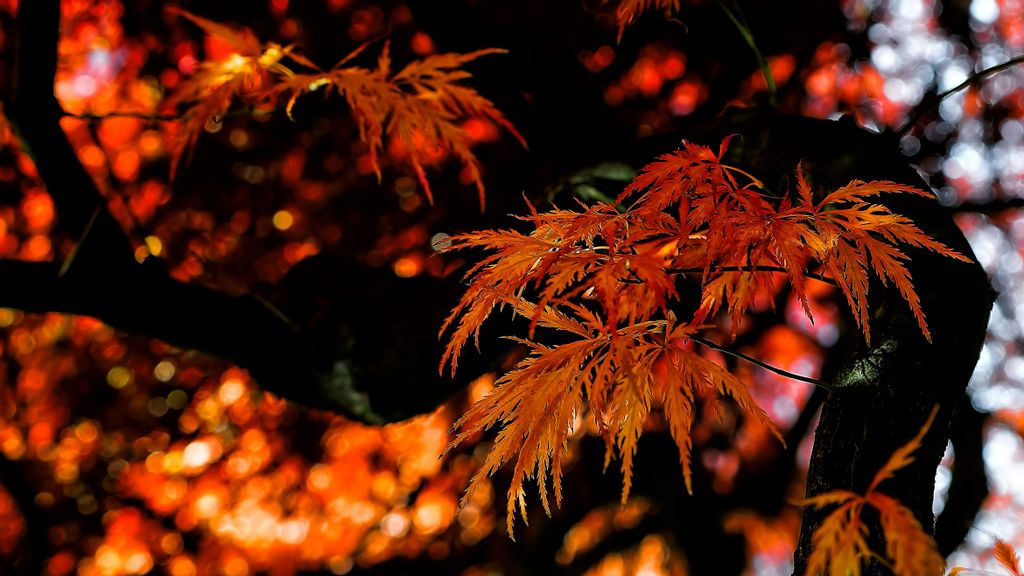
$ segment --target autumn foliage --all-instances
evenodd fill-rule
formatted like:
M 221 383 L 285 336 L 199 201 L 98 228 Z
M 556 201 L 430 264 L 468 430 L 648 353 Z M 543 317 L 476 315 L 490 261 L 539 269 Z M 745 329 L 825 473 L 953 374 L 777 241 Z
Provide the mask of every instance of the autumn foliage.
M 294 45 L 262 44 L 249 29 L 234 29 L 181 10 L 170 9 L 199 26 L 209 35 L 227 44 L 233 52 L 225 60 L 206 62 L 168 98 L 164 105 L 173 110 L 183 105 L 182 124 L 173 146 L 171 169 L 175 171 L 182 154 L 193 149 L 200 134 L 209 123 L 220 123 L 235 101 L 240 100 L 258 109 L 272 110 L 277 99 L 284 99 L 290 117 L 300 96 L 320 91 L 327 95 L 335 93 L 345 99 L 356 120 L 362 142 L 368 148 L 370 164 L 380 179 L 380 158 L 386 137 L 394 139 L 402 145 L 428 200 L 432 202 L 433 198 L 424 167 L 450 154 L 461 162 L 468 180 L 477 188 L 481 209 L 486 201 L 480 164 L 471 149 L 473 141 L 460 123 L 469 118 L 485 118 L 505 128 L 525 146 L 525 141 L 492 102 L 461 82 L 472 76 L 462 66 L 484 55 L 505 53 L 499 49 L 485 49 L 466 54 L 434 54 L 410 63 L 397 71 L 393 70 L 388 42 L 384 42 L 375 68 L 369 69 L 351 64 L 371 45 L 363 44 L 326 71 L 301 54 Z
M 832 491 L 809 498 L 805 501 L 806 505 L 818 507 L 837 506 L 813 535 L 814 548 L 808 562 L 806 575 L 859 576 L 863 562 L 871 558 L 878 558 L 888 566 L 896 576 L 933 576 L 943 573 L 945 564 L 932 539 L 924 530 L 911 511 L 897 500 L 879 491 L 879 486 L 913 461 L 913 453 L 919 448 L 937 413 L 936 407 L 915 437 L 894 452 L 877 473 L 863 495 L 845 490 Z M 864 508 L 875 508 L 879 516 L 886 547 L 884 557 L 870 548 L 868 542 L 869 528 L 862 515 Z
M 353 23 L 332 66 L 298 47 L 314 28 L 288 0 L 261 5 L 281 29 L 279 42 L 262 41 L 252 30 L 167 7 L 170 35 L 121 31 L 119 16 L 159 13 L 164 8 L 65 0 L 57 90 L 69 139 L 132 243 L 136 261 L 169 267 L 173 279 L 234 294 L 280 287 L 296 263 L 313 255 L 358 251 L 354 235 L 373 229 L 365 264 L 399 276 L 443 276 L 465 258 L 467 290 L 440 330 L 447 339 L 440 372 L 454 374 L 464 349 L 497 310 L 514 316 L 518 362 L 502 375 L 486 374 L 469 385 L 468 393 L 424 416 L 384 427 L 359 424 L 334 415 L 303 411 L 268 392 L 263 378 L 158 341 L 127 338 L 95 319 L 0 310 L 5 365 L 11 381 L 0 396 L 0 464 L 14 464 L 39 481 L 35 501 L 0 486 L 0 558 L 35 550 L 50 573 L 286 574 L 309 569 L 343 573 L 376 565 L 383 573 L 417 557 L 447 567 L 493 559 L 460 572 L 467 576 L 492 571 L 509 542 L 502 535 L 482 546 L 497 524 L 491 475 L 509 464 L 511 482 L 504 505 L 509 536 L 517 514 L 526 517 L 527 483 L 536 481 L 544 511 L 562 503 L 563 474 L 579 456 L 580 430 L 597 431 L 605 445 L 605 469 L 619 459 L 622 505 L 565 500 L 588 507 L 553 559 L 570 572 L 606 553 L 587 573 L 648 573 L 652 556 L 673 575 L 695 570 L 689 541 L 651 532 L 634 550 L 603 550 L 613 532 L 665 511 L 634 479 L 640 436 L 662 426 L 675 443 L 686 490 L 701 491 L 701 467 L 714 475 L 711 454 L 737 468 L 750 464 L 749 453 L 783 435 L 747 374 L 725 368 L 720 352 L 787 283 L 808 318 L 835 329 L 832 296 L 843 295 L 857 330 L 872 341 L 869 291 L 886 284 L 901 295 L 926 340 L 932 337 L 908 264 L 916 251 L 969 261 L 887 205 L 886 195 L 933 196 L 901 182 L 854 180 L 834 190 L 815 186 L 816 165 L 792 163 L 789 183 L 777 190 L 729 159 L 730 138 L 715 148 L 688 142 L 652 161 L 610 202 L 529 209 L 517 229 L 487 230 L 429 241 L 435 226 L 450 226 L 455 206 L 427 210 L 416 191 L 433 204 L 428 172 L 451 162 L 485 207 L 484 167 L 473 147 L 504 130 L 525 148 L 525 139 L 490 99 L 468 84 L 477 58 L 506 53 L 488 40 L 460 53 L 438 53 L 425 30 L 391 28 L 407 8 L 332 0 L 324 10 L 352 12 Z M 568 60 L 599 80 L 622 73 L 597 102 L 611 111 L 625 98 L 654 115 L 620 115 L 655 135 L 677 128 L 720 81 L 696 54 L 655 39 L 636 55 L 612 40 L 645 15 L 677 17 L 682 0 L 601 0 L 607 45 L 570 53 Z M 812 497 L 805 504 L 835 509 L 816 533 L 808 574 L 857 574 L 872 560 L 899 574 L 938 574 L 944 566 L 934 543 L 908 508 L 885 493 L 886 480 L 910 464 L 935 414 L 916 437 L 892 455 L 865 492 L 837 491 Z M 25 260 L 58 259 L 70 246 L 61 229 L 66 213 L 50 199 L 10 125 L 0 135 L 13 151 L 0 169 L 0 182 L 23 187 L 21 207 L 0 210 L 0 252 Z M 758 544 L 789 559 L 799 529 L 798 508 L 789 505 L 778 519 L 743 509 L 700 520 L 748 540 L 747 560 L 754 563 Z M 226 128 L 219 139 L 233 171 L 197 174 L 204 186 L 172 191 L 166 173 L 182 173 L 202 134 Z M 739 413 L 758 447 L 719 452 L 700 434 L 710 416 Z M 792 55 L 777 54 L 796 93 L 801 79 L 818 98 L 842 93 L 851 107 L 865 100 L 804 74 Z M 403 215 L 358 205 L 370 173 L 396 190 Z M 788 360 L 823 357 L 812 337 L 775 325 L 801 346 L 763 338 L 757 345 L 784 351 Z M 348 116 L 317 119 L 331 138 L 303 125 L 314 97 L 345 104 Z M 996 540 L 992 553 L 1007 573 L 1022 576 L 1013 546 Z M 287 138 L 266 129 L 274 115 L 298 121 Z M 43 510 L 49 533 L 33 543 L 33 509 Z M 525 89 L 509 97 L 532 105 L 550 94 Z M 869 83 L 883 102 L 883 75 L 867 65 Z M 492 431 L 489 453 L 465 448 Z M 102 77 L 92 66 L 109 60 L 116 75 Z M 381 18 L 357 35 L 358 17 Z M 210 207 L 203 193 L 230 189 Z M 224 165 L 211 141 L 208 165 Z M 375 314 L 387 305 L 388 294 L 373 302 Z M 398 163 L 409 176 L 387 176 Z M 876 516 L 882 533 L 867 533 Z M 977 572 L 954 567 L 950 576 Z
M 524 217 L 533 231 L 491 230 L 454 236 L 450 250 L 481 249 L 487 254 L 468 271 L 469 287 L 441 330 L 452 333 L 441 364 L 454 370 L 464 344 L 479 337 L 481 325 L 498 306 L 530 320 L 526 337 L 512 337 L 528 349 L 529 355 L 497 381 L 498 387 L 457 421 L 453 446 L 498 423 L 500 430 L 488 457 L 469 490 L 508 461 L 516 461 L 507 503 L 509 532 L 517 505 L 524 512 L 524 481 L 536 478 L 546 511 L 549 476 L 557 503 L 560 497 L 562 464 L 575 416 L 590 413 L 607 444 L 606 464 L 614 456 L 621 458 L 624 500 L 628 497 L 637 443 L 652 408 L 660 407 L 677 446 L 686 484 L 690 489 L 691 424 L 703 405 L 716 410 L 721 396 L 730 396 L 740 409 L 781 439 L 774 425 L 753 401 L 743 381 L 695 350 L 701 335 L 720 312 L 727 312 L 732 332 L 756 299 L 772 290 L 778 274 L 785 274 L 810 317 L 805 285 L 811 276 L 840 286 L 866 339 L 870 337 L 868 305 L 869 274 L 895 285 L 912 310 L 926 338 L 930 335 L 900 245 L 921 248 L 967 262 L 964 256 L 927 236 L 910 220 L 871 200 L 882 194 L 931 195 L 914 187 L 883 181 L 856 181 L 816 198 L 801 166 L 796 167 L 796 190 L 778 196 L 755 177 L 723 162 L 729 142 L 726 138 L 717 150 L 688 142 L 646 166 L 615 200 L 618 205 L 599 204 L 577 210 L 557 209 Z M 692 311 L 676 311 L 684 290 L 699 290 L 699 305 Z M 560 344 L 544 344 L 537 329 L 558 334 Z

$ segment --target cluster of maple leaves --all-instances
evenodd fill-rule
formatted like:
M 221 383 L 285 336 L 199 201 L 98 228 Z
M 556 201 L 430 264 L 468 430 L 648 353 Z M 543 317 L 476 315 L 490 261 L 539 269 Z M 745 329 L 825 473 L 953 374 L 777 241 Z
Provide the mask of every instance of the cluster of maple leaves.
M 460 123 L 467 118 L 485 118 L 505 128 L 525 146 L 525 141 L 492 102 L 460 82 L 472 76 L 462 66 L 482 56 L 504 53 L 502 49 L 486 49 L 464 54 L 433 54 L 412 62 L 396 72 L 392 68 L 389 43 L 385 42 L 373 69 L 353 65 L 352 61 L 370 47 L 369 43 L 361 45 L 328 70 L 323 70 L 292 45 L 284 46 L 271 42 L 262 44 L 248 28 L 235 29 L 181 10 L 170 10 L 192 21 L 210 35 L 227 43 L 235 51 L 227 60 L 202 62 L 197 72 L 181 84 L 163 105 L 172 109 L 183 107 L 182 124 L 172 148 L 172 174 L 176 169 L 182 155 L 194 147 L 199 135 L 208 124 L 220 122 L 237 99 L 252 104 L 287 100 L 286 111 L 290 115 L 299 97 L 316 91 L 335 92 L 346 100 L 356 121 L 361 139 L 368 149 L 370 164 L 380 178 L 380 158 L 386 137 L 396 139 L 408 153 L 408 160 L 422 186 L 427 199 L 432 202 L 432 194 L 424 167 L 449 154 L 458 159 L 478 191 L 480 204 L 484 206 L 485 191 L 479 162 L 471 149 L 473 141 Z
M 796 191 L 776 195 L 753 176 L 723 162 L 729 139 L 716 150 L 689 142 L 646 166 L 614 201 L 573 210 L 557 209 L 524 217 L 533 231 L 491 230 L 454 236 L 449 250 L 481 249 L 487 254 L 467 272 L 468 289 L 443 327 L 452 334 L 441 363 L 454 371 L 461 351 L 497 307 L 505 307 L 530 320 L 527 337 L 512 337 L 530 353 L 497 381 L 497 387 L 458 420 L 453 446 L 496 424 L 500 428 L 490 453 L 468 490 L 508 461 L 516 461 L 507 501 L 508 529 L 511 534 L 516 508 L 525 511 L 524 481 L 535 478 L 546 511 L 549 478 L 557 502 L 560 497 L 562 467 L 574 418 L 589 412 L 607 443 L 606 462 L 618 455 L 624 477 L 622 500 L 628 497 L 636 447 L 650 411 L 659 405 L 678 448 L 687 490 L 691 488 L 691 425 L 700 406 L 716 409 L 721 396 L 730 396 L 739 408 L 781 440 L 778 430 L 753 400 L 743 381 L 694 349 L 706 322 L 724 312 L 731 320 L 732 332 L 756 299 L 772 292 L 778 276 L 785 274 L 809 316 L 805 284 L 812 278 L 833 283 L 843 292 L 866 339 L 871 337 L 867 301 L 870 274 L 896 286 L 918 321 L 924 337 L 931 337 L 900 246 L 913 246 L 967 262 L 967 258 L 923 233 L 912 221 L 871 200 L 882 194 L 932 195 L 913 187 L 886 181 L 854 181 L 817 199 L 800 165 L 796 169 Z M 881 511 L 889 556 L 898 574 L 944 563 L 908 508 L 876 490 L 878 484 L 908 463 L 927 427 L 922 433 L 892 457 L 863 496 L 847 492 L 828 493 L 807 501 L 813 505 L 839 505 L 815 537 L 814 571 L 833 566 L 832 574 L 859 573 L 859 561 L 870 556 L 859 512 L 868 505 Z M 685 322 L 677 316 L 682 291 L 699 289 L 699 304 Z M 544 344 L 536 329 L 561 333 L 559 345 Z

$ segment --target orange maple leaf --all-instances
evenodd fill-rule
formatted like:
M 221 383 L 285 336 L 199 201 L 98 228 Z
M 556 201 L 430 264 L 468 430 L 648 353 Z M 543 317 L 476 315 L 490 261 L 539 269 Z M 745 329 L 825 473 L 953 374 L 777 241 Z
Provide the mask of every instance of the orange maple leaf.
M 164 107 L 175 109 L 182 104 L 187 105 L 182 117 L 182 123 L 171 146 L 171 175 L 176 172 L 181 156 L 193 149 L 200 133 L 210 122 L 219 123 L 237 97 L 249 102 L 258 102 L 271 93 L 276 77 L 286 77 L 294 74 L 284 61 L 287 57 L 303 65 L 311 64 L 291 46 L 285 47 L 275 43 L 262 44 L 248 28 L 235 29 L 171 6 L 167 11 L 188 19 L 209 35 L 226 43 L 234 52 L 225 60 L 202 62 L 194 74 L 179 84 L 175 90 L 163 103 Z
M 888 207 L 867 202 L 870 198 L 887 192 L 932 197 L 928 192 L 909 186 L 886 181 L 866 182 L 855 180 L 815 202 L 800 165 L 797 169 L 798 190 L 795 200 L 771 201 L 760 181 L 739 169 L 721 163 L 729 140 L 725 139 L 716 154 L 708 148 L 689 143 L 643 168 L 638 176 L 616 200 L 620 202 L 639 194 L 632 210 L 649 212 L 675 209 L 678 213 L 675 269 L 690 270 L 696 265 L 702 267 L 704 291 L 698 322 L 712 316 L 725 304 L 732 316 L 734 327 L 757 295 L 773 285 L 762 273 L 771 267 L 786 273 L 807 315 L 811 317 L 805 286 L 809 268 L 816 265 L 842 290 L 866 339 L 870 342 L 868 303 L 869 272 L 873 272 L 884 284 L 892 282 L 909 305 L 926 339 L 931 337 L 906 262 L 908 258 L 898 245 L 909 245 L 963 261 L 971 260 L 925 234 L 909 218 L 892 212 Z
M 895 499 L 876 490 L 880 484 L 913 461 L 913 456 L 937 415 L 938 409 L 936 405 L 916 436 L 895 451 L 889 459 L 876 474 L 864 495 L 845 490 L 835 490 L 808 498 L 802 504 L 821 508 L 838 505 L 825 519 L 812 536 L 812 549 L 805 574 L 809 576 L 824 574 L 831 576 L 860 576 L 864 559 L 875 558 L 887 565 L 896 576 L 936 576 L 943 573 L 945 565 L 933 539 L 926 533 L 911 511 Z M 867 541 L 868 529 L 860 516 L 865 506 L 871 506 L 878 512 L 886 548 L 884 557 L 869 548 Z
M 273 43 L 261 44 L 249 29 L 234 29 L 177 9 L 169 9 L 201 27 L 206 33 L 223 41 L 235 51 L 227 60 L 202 63 L 195 74 L 180 84 L 164 105 L 173 108 L 184 104 L 183 123 L 172 146 L 171 171 L 175 172 L 182 154 L 193 149 L 200 133 L 209 122 L 219 122 L 237 99 L 267 107 L 281 95 L 287 99 L 286 112 L 290 117 L 297 100 L 303 95 L 323 89 L 324 94 L 335 92 L 345 99 L 355 118 L 361 139 L 369 150 L 370 163 L 380 179 L 380 160 L 385 135 L 400 142 L 428 200 L 432 203 L 433 197 L 424 167 L 447 155 L 458 159 L 478 191 L 481 210 L 485 202 L 482 168 L 472 149 L 474 143 L 461 123 L 468 118 L 484 118 L 504 128 L 525 146 L 525 140 L 492 102 L 461 82 L 472 77 L 462 66 L 484 55 L 506 53 L 500 49 L 486 49 L 464 54 L 435 54 L 411 62 L 395 73 L 392 69 L 389 46 L 386 42 L 373 69 L 350 65 L 351 61 L 364 52 L 369 44 L 360 46 L 326 72 L 298 52 L 295 46 L 283 46 Z M 296 65 L 305 70 L 297 73 Z
M 995 558 L 1004 569 L 1012 576 L 1024 576 L 1024 572 L 1021 569 L 1021 561 L 1014 547 L 1008 543 L 998 538 L 994 542 L 992 551 Z M 963 574 L 967 574 L 990 575 L 990 573 L 978 570 L 961 567 L 953 567 L 947 576 L 957 576 Z
M 450 154 L 461 162 L 469 178 L 477 188 L 482 209 L 484 205 L 485 191 L 480 163 L 471 149 L 473 142 L 460 124 L 463 119 L 474 117 L 485 118 L 506 129 L 525 147 L 526 141 L 490 100 L 460 82 L 472 76 L 462 66 L 482 56 L 493 54 L 505 54 L 506 50 L 491 48 L 464 54 L 435 54 L 412 62 L 397 72 L 392 72 L 389 45 L 385 43 L 376 67 L 371 69 L 346 64 L 367 47 L 359 48 L 328 71 L 296 75 L 282 82 L 278 89 L 290 97 L 287 108 L 289 115 L 297 99 L 302 95 L 322 89 L 327 93 L 334 91 L 344 98 L 355 116 L 361 138 L 369 149 L 371 164 L 380 178 L 380 156 L 385 135 L 398 140 L 406 150 L 411 165 L 431 204 L 434 199 L 423 167 L 433 162 L 439 155 Z
M 885 285 L 891 280 L 908 303 L 925 337 L 930 341 L 931 337 L 909 272 L 904 263 L 909 257 L 895 245 L 899 243 L 935 252 L 944 256 L 967 262 L 971 260 L 925 234 L 909 218 L 895 213 L 883 205 L 867 203 L 866 198 L 884 193 L 903 193 L 933 198 L 930 193 L 916 188 L 887 181 L 865 182 L 856 180 L 827 195 L 816 205 L 806 200 L 800 207 L 810 213 L 807 220 L 815 229 L 821 242 L 813 257 L 822 263 L 822 269 L 836 281 L 846 297 L 859 327 L 864 331 L 866 339 L 870 341 L 867 298 L 868 283 L 865 271 L 870 267 Z
M 998 562 L 1010 572 L 1014 576 L 1022 576 L 1020 559 L 1014 547 L 1002 540 L 997 539 L 994 545 L 994 555 Z

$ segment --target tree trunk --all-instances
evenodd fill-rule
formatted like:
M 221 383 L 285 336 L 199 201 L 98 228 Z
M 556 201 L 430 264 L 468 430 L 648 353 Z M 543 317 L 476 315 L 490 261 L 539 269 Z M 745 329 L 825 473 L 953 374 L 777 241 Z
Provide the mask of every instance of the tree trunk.
M 908 306 L 893 287 L 886 288 L 876 281 L 871 285 L 871 346 L 861 338 L 833 381 L 816 430 L 806 492 L 809 497 L 839 488 L 864 493 L 875 474 L 893 452 L 916 434 L 934 406 L 940 406 L 938 416 L 912 463 L 880 486 L 880 491 L 905 503 L 929 533 L 933 528 L 932 504 L 936 469 L 948 441 L 950 423 L 966 389 L 984 341 L 988 318 L 995 295 L 982 268 L 977 263 L 967 264 L 924 251 L 907 249 L 914 285 L 921 298 L 933 341 L 925 340 Z M 895 181 L 928 189 L 914 170 L 905 163 L 894 135 L 867 133 L 848 121 L 823 121 L 801 118 L 759 115 L 738 121 L 735 125 L 743 140 L 734 148 L 742 164 L 765 174 L 786 174 L 801 160 L 816 190 L 833 189 L 854 179 Z M 925 232 L 971 258 L 974 254 L 947 211 L 935 201 L 903 195 L 878 199 L 898 213 L 908 216 Z M 804 574 L 814 532 L 831 509 L 805 509 L 795 560 L 795 574 Z M 877 524 L 872 527 L 872 545 L 884 547 Z M 874 561 L 865 574 L 889 573 L 880 563 Z

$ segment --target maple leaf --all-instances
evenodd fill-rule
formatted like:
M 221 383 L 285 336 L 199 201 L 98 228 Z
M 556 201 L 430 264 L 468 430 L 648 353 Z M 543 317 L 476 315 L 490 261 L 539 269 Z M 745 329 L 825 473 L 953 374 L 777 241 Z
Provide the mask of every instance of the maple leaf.
M 994 555 L 998 562 L 1010 572 L 1014 576 L 1022 576 L 1021 565 L 1020 559 L 1014 547 L 1002 540 L 997 539 L 994 545 Z
M 484 118 L 506 129 L 525 147 L 525 140 L 492 102 L 461 82 L 472 77 L 462 66 L 485 55 L 506 53 L 500 49 L 486 49 L 464 54 L 435 54 L 411 62 L 397 72 L 392 70 L 389 45 L 386 41 L 373 69 L 349 64 L 370 45 L 365 43 L 326 71 L 298 52 L 295 46 L 283 46 L 273 43 L 261 44 L 249 29 L 235 29 L 171 7 L 170 12 L 187 18 L 210 35 L 226 43 L 234 52 L 226 60 L 205 62 L 166 99 L 164 105 L 173 109 L 185 104 L 181 125 L 172 144 L 171 173 L 175 172 L 182 155 L 193 150 L 199 135 L 210 122 L 218 123 L 237 99 L 267 108 L 280 96 L 287 100 L 286 111 L 290 118 L 300 96 L 320 90 L 341 95 L 351 109 L 362 141 L 368 148 L 370 164 L 381 179 L 380 159 L 386 136 L 399 142 L 429 201 L 434 202 L 425 167 L 448 155 L 460 161 L 467 177 L 477 188 L 482 210 L 485 202 L 482 168 L 472 149 L 474 142 L 461 124 L 468 118 Z
M 876 474 L 864 495 L 845 490 L 834 490 L 806 499 L 802 504 L 819 508 L 839 506 L 825 518 L 812 537 L 812 549 L 805 574 L 812 576 L 823 574 L 830 576 L 860 576 L 863 559 L 876 558 L 887 565 L 896 576 L 935 576 L 943 573 L 945 565 L 933 539 L 926 533 L 911 511 L 897 500 L 878 491 L 878 486 L 913 461 L 913 456 L 933 423 L 938 411 L 936 405 L 916 436 L 896 450 Z M 860 515 L 867 505 L 878 511 L 886 549 L 884 557 L 871 550 L 867 543 L 868 529 Z
M 1021 561 L 1014 547 L 1008 543 L 998 538 L 994 542 L 992 551 L 994 556 L 997 561 L 1007 572 L 1011 576 L 1024 576 L 1024 571 L 1021 570 Z M 961 574 L 975 574 L 992 576 L 991 573 L 981 571 L 962 567 L 953 567 L 947 576 L 957 576 Z
M 328 71 L 294 76 L 282 82 L 277 90 L 288 95 L 287 110 L 290 116 L 297 99 L 302 95 L 322 89 L 327 93 L 335 92 L 345 99 L 355 117 L 361 139 L 369 150 L 370 163 L 380 179 L 380 159 L 385 135 L 401 143 L 430 203 L 434 198 L 423 167 L 449 153 L 461 162 L 469 179 L 477 187 L 482 210 L 485 203 L 485 191 L 480 163 L 472 151 L 473 141 L 460 124 L 462 120 L 474 117 L 485 118 L 506 129 L 525 147 L 526 141 L 490 100 L 460 82 L 472 77 L 462 66 L 485 55 L 504 54 L 505 50 L 493 48 L 462 54 L 436 54 L 411 62 L 397 72 L 392 72 L 389 46 L 386 42 L 374 70 L 346 64 L 365 49 L 363 45 Z
M 868 303 L 869 273 L 873 273 L 885 284 L 892 282 L 909 305 L 926 339 L 931 337 L 905 261 L 909 258 L 898 246 L 909 245 L 963 261 L 971 260 L 926 235 L 910 219 L 892 212 L 888 207 L 866 201 L 875 195 L 895 193 L 932 197 L 930 193 L 909 186 L 886 181 L 865 182 L 856 180 L 828 194 L 815 204 L 812 189 L 799 165 L 797 169 L 797 192 L 795 200 L 772 201 L 757 178 L 722 162 L 728 143 L 727 137 L 716 151 L 684 141 L 683 146 L 647 165 L 617 199 L 619 203 L 639 194 L 633 209 L 644 211 L 674 210 L 677 214 L 678 249 L 677 268 L 688 269 L 702 259 L 704 293 L 697 321 L 713 316 L 725 303 L 735 326 L 758 293 L 765 293 L 774 284 L 761 273 L 766 268 L 777 268 L 785 272 L 808 317 L 812 319 L 805 286 L 808 270 L 816 264 L 843 292 L 865 337 L 870 342 Z
M 182 154 L 193 149 L 200 133 L 211 122 L 218 123 L 237 97 L 249 102 L 257 102 L 272 94 L 275 77 L 289 77 L 295 73 L 283 62 L 287 57 L 304 66 L 316 66 L 296 52 L 293 46 L 284 47 L 275 43 L 262 44 L 248 28 L 232 28 L 171 6 L 167 11 L 188 19 L 209 35 L 227 44 L 234 52 L 225 60 L 202 62 L 194 74 L 179 84 L 175 90 L 164 102 L 164 106 L 173 109 L 184 103 L 187 107 L 182 116 L 182 123 L 171 145 L 171 174 L 175 174 Z
M 859 576 L 861 572 L 861 563 L 864 558 L 870 557 L 872 553 L 867 543 L 868 529 L 859 516 L 863 505 L 854 498 L 842 504 L 828 516 L 812 538 L 812 551 L 809 557 L 806 574 L 816 576 L 820 574 L 831 576 Z
M 653 9 L 661 10 L 668 17 L 680 10 L 680 0 L 622 0 L 616 11 L 616 16 L 619 23 L 618 38 L 620 41 L 626 27 L 633 23 L 643 12 Z
M 865 271 L 870 267 L 885 285 L 892 281 L 910 307 L 926 339 L 931 339 L 919 298 L 914 289 L 910 274 L 904 263 L 909 257 L 895 246 L 899 243 L 935 252 L 944 256 L 967 262 L 971 260 L 925 234 L 909 218 L 892 212 L 887 206 L 867 203 L 866 198 L 884 193 L 904 193 L 932 198 L 932 194 L 916 188 L 887 181 L 866 182 L 855 180 L 845 186 L 827 195 L 816 206 L 807 201 L 803 208 L 810 211 L 810 219 L 822 241 L 814 256 L 822 263 L 823 270 L 835 280 L 848 300 L 858 326 L 864 331 L 866 339 L 870 342 L 867 300 L 868 282 Z

